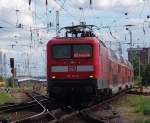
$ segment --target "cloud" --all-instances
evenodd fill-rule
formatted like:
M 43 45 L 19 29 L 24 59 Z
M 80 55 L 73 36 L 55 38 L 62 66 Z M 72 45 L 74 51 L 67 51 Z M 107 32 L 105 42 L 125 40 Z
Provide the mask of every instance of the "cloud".
M 144 23 L 145 20 L 142 18 L 131 18 L 129 19 L 127 24 L 131 24 L 135 25 Z
M 0 0 L 0 19 L 6 20 L 10 23 L 13 23 L 14 25 L 15 26 L 17 22 L 17 15 L 18 17 L 18 21 L 21 23 L 25 25 L 32 25 L 33 23 L 33 17 L 35 13 L 35 4 L 37 9 L 38 8 L 37 10 L 36 8 L 36 11 L 39 15 L 39 12 L 42 16 L 43 13 L 42 12 L 45 11 L 45 0 L 38 0 L 38 1 L 36 0 L 36 5 L 34 0 L 31 1 L 31 4 L 29 8 L 29 5 L 28 0 L 12 0 L 14 1 L 10 3 L 10 0 Z M 59 3 L 54 0 L 48 0 L 48 9 L 53 8 L 56 10 L 62 9 L 61 8 L 61 7 Z M 16 10 L 20 10 L 17 12 L 16 14 Z M 41 13 L 39 10 L 42 10 Z
M 31 14 L 22 14 L 20 18 L 20 22 L 25 25 L 32 25 L 33 23 L 33 18 Z
M 28 7 L 28 5 L 27 0 L 13 0 L 13 2 L 9 0 L 0 0 L 0 9 L 7 8 L 21 9 L 27 9 Z M 11 2 L 11 3 L 10 4 L 10 2 Z
M 26 11 L 25 12 L 29 11 L 29 6 L 27 2 L 27 0 L 12 0 L 14 1 L 10 3 L 10 0 L 0 0 L 0 18 L 1 18 L 0 20 L 5 20 L 5 22 L 4 23 L 10 26 L 11 24 L 11 26 L 15 26 L 17 21 L 17 19 L 16 10 L 20 10 L 18 12 L 18 17 L 20 20 L 19 16 L 21 16 L 21 21 L 23 21 L 23 25 L 24 24 L 28 25 L 32 23 L 31 20 L 30 14 L 26 13 L 20 13 L 22 12 Z
M 89 0 L 88 1 L 86 0 L 72 0 L 73 3 L 75 7 L 80 8 L 82 7 L 83 8 L 89 9 L 91 6 L 93 9 L 102 10 L 100 9 L 104 10 L 109 9 L 124 8 L 131 8 L 136 7 L 142 4 L 143 4 L 143 0 L 122 0 L 124 1 L 118 0 L 92 0 L 92 4 L 90 7 L 90 3 Z
M 116 5 L 117 5 L 118 8 L 119 6 L 122 7 L 128 8 L 133 7 L 137 7 L 138 6 L 142 3 L 144 2 L 140 0 L 125 0 L 121 1 L 117 0 L 114 0 Z

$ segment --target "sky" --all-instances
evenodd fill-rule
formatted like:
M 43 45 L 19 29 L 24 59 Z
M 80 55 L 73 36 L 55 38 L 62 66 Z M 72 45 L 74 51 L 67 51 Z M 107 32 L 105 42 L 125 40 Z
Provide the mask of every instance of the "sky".
M 127 48 L 131 47 L 128 43 L 130 43 L 130 31 L 132 34 L 132 38 L 133 42 L 132 47 L 148 47 L 150 46 L 150 38 L 149 34 L 150 30 L 150 19 L 146 17 L 150 16 L 150 0 L 47 0 L 47 6 L 46 4 L 46 0 L 32 0 L 29 6 L 29 0 L 0 0 L 0 28 L 0 47 L 0 51 L 6 53 L 7 59 L 7 67 L 8 75 L 10 75 L 9 60 L 10 56 L 15 58 L 15 65 L 17 69 L 18 75 L 45 75 L 46 66 L 45 68 L 46 61 L 45 54 L 46 49 L 46 45 L 49 40 L 56 35 L 56 11 L 59 11 L 60 28 L 64 26 L 76 25 L 82 22 L 86 22 L 86 24 L 93 24 L 99 27 L 101 29 L 95 32 L 99 37 L 103 41 L 106 43 L 107 47 L 114 49 L 117 53 L 120 45 L 122 48 L 123 56 L 127 59 Z M 128 30 L 126 30 L 126 25 L 131 25 Z

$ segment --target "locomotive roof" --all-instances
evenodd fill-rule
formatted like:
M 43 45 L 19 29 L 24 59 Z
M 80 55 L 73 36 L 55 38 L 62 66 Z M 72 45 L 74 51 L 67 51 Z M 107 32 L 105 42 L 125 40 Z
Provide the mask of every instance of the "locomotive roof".
M 85 37 L 96 37 L 98 41 L 102 43 L 104 47 L 105 46 L 106 47 L 104 43 L 105 42 L 103 42 L 100 40 L 98 38 L 94 32 L 96 32 L 93 30 L 97 29 L 95 30 L 100 30 L 100 28 L 94 25 L 87 25 L 84 23 L 79 24 L 81 25 L 69 26 L 61 28 L 58 32 L 59 32 L 60 35 L 62 31 L 63 33 L 63 29 L 65 32 L 65 36 L 64 34 L 59 37 L 70 38 L 70 37 L 73 38 L 77 38 L 82 37 L 80 38 Z
M 64 29 L 70 32 L 71 32 L 78 31 L 76 32 L 87 29 L 91 31 L 93 31 L 93 28 L 97 28 L 95 29 L 100 30 L 100 28 L 94 25 L 88 25 L 83 24 L 79 25 L 71 26 L 64 27 L 59 30 L 59 32 L 62 32 L 60 31 Z
M 90 29 L 94 27 L 96 25 L 75 25 L 77 26 L 72 26 L 62 27 L 65 28 L 67 30 L 74 30 L 78 29 L 89 28 Z
M 107 46 L 104 44 L 104 42 L 101 41 L 100 39 L 97 38 L 97 37 L 56 37 L 51 40 L 50 43 L 51 41 L 54 41 L 55 43 L 60 43 L 60 42 L 63 42 L 63 43 L 66 42 L 69 43 L 69 41 L 73 41 L 78 43 L 80 42 L 81 43 L 81 42 L 84 42 L 84 43 L 91 43 L 92 41 L 93 43 L 95 42 L 96 43 L 100 42 L 105 47 Z M 65 41 L 63 42 L 63 41 Z

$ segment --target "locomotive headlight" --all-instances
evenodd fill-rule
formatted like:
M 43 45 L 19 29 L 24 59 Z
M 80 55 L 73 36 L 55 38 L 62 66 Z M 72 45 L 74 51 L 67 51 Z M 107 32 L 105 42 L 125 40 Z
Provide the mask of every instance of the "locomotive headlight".
M 92 75 L 90 75 L 89 78 L 94 78 L 94 76 Z
M 56 76 L 52 76 L 52 79 L 56 79 Z

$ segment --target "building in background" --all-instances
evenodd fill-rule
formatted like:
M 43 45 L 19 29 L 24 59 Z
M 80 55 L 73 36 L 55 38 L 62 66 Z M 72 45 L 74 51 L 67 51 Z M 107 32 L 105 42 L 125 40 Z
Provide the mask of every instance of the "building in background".
M 150 64 L 150 47 L 146 48 L 129 48 L 128 51 L 128 59 L 133 65 L 133 61 L 137 59 L 139 59 L 141 64 L 145 64 L 144 65 Z
M 150 47 L 148 48 L 143 48 L 142 52 L 141 50 L 141 56 L 140 54 L 141 59 L 141 63 L 146 65 L 149 64 L 150 64 Z

